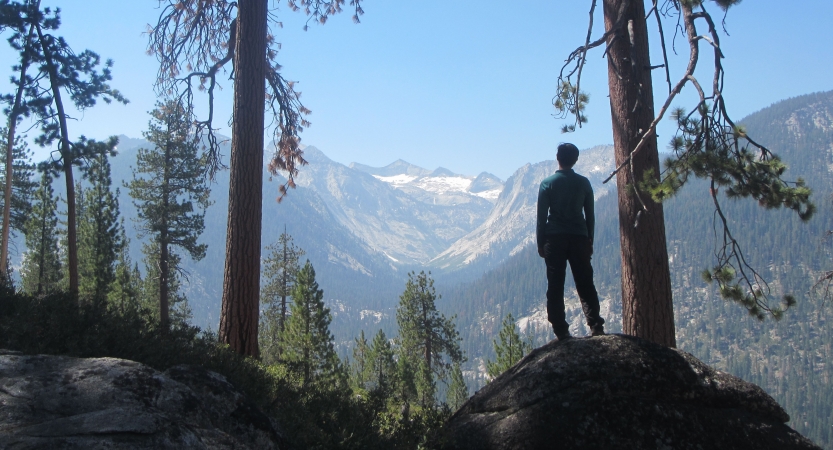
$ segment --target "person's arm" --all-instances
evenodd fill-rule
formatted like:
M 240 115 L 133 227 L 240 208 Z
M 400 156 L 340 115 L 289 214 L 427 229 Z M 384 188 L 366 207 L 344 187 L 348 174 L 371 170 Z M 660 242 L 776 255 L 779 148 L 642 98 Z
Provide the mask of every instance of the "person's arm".
M 544 257 L 544 237 L 543 235 L 546 224 L 549 207 L 548 200 L 543 182 L 539 187 L 537 210 L 536 233 L 536 239 L 539 256 Z
M 588 180 L 586 189 L 587 191 L 584 202 L 584 209 L 586 225 L 589 239 L 592 245 L 594 241 L 595 215 L 594 214 L 594 197 L 592 187 Z

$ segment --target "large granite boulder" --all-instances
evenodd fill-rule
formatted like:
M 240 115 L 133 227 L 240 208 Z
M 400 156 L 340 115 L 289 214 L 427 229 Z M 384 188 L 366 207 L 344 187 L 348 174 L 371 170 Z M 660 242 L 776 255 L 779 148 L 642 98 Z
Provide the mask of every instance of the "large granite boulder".
M 815 449 L 819 448 L 786 425 L 789 415 L 759 387 L 729 374 L 715 370 L 685 352 L 667 348 L 630 336 L 610 335 L 601 337 L 554 341 L 534 351 L 474 395 L 450 418 L 435 440 L 435 447 L 443 449 L 679 449 L 753 449 L 760 450 Z
M 0 448 L 31 449 L 270 449 L 285 448 L 284 439 L 277 425 L 220 375 L 197 367 L 189 366 L 176 366 L 162 373 L 137 362 L 112 358 L 80 358 L 40 355 L 35 356 L 0 350 Z

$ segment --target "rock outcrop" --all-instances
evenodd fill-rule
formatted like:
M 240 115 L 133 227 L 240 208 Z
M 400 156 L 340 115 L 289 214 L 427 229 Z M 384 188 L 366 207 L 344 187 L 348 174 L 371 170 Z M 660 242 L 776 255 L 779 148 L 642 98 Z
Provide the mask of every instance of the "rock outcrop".
M 452 416 L 435 439 L 435 447 L 445 449 L 712 449 L 815 449 L 819 448 L 786 425 L 790 416 L 760 387 L 711 368 L 685 352 L 667 348 L 630 336 L 611 335 L 602 337 L 573 339 L 561 342 L 554 341 L 534 351 L 513 367 L 479 391 Z
M 59 356 L 27 355 L 0 350 L 0 448 L 29 449 L 263 449 L 285 448 L 284 439 L 276 423 L 257 408 L 220 375 L 197 367 L 189 366 L 176 366 L 162 373 L 137 362 L 112 358 L 94 358 L 88 359 Z

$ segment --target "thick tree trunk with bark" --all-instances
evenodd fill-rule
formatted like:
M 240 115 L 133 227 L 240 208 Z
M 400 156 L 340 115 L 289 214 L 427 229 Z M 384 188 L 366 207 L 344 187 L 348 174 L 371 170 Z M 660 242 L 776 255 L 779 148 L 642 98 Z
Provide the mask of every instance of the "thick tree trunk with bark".
M 676 347 L 673 307 L 664 222 L 663 206 L 652 201 L 647 194 L 639 194 L 648 209 L 637 217 L 642 205 L 636 193 L 627 187 L 642 179 L 644 171 L 653 169 L 655 174 L 659 174 L 659 161 L 655 135 L 633 158 L 633 175 L 627 166 L 617 174 L 622 272 L 623 332 L 669 347 Z M 651 72 L 644 4 L 642 0 L 604 0 L 605 29 L 619 28 L 608 40 L 608 66 L 610 99 L 616 161 L 617 167 L 627 159 L 654 118 Z
M 69 289 L 70 295 L 77 296 L 79 288 L 78 271 L 77 228 L 76 200 L 74 178 L 72 169 L 73 161 L 72 151 L 68 133 L 66 115 L 60 91 L 60 83 L 57 70 L 50 50 L 39 25 L 35 27 L 40 40 L 50 79 L 50 87 L 53 95 L 60 131 L 60 138 L 59 149 L 61 156 L 66 185 L 67 195 L 66 201 L 67 205 L 67 248 Z
M 229 206 L 222 306 L 220 325 L 220 339 L 241 354 L 259 356 L 258 337 L 261 236 L 265 93 L 268 5 L 267 0 L 240 0 L 238 4 L 236 51 L 234 62 L 235 73 L 229 196 Z

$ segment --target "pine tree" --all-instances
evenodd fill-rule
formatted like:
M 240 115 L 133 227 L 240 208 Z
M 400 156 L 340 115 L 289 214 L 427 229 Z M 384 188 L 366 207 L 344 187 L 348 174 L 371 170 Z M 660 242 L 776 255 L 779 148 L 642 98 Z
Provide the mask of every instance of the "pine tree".
M 171 247 L 177 247 L 183 250 L 195 261 L 204 257 L 208 245 L 196 243 L 204 228 L 205 209 L 210 205 L 209 196 L 210 190 L 203 175 L 204 158 L 199 157 L 197 144 L 190 136 L 192 126 L 188 119 L 188 113 L 180 103 L 170 101 L 163 104 L 157 104 L 157 108 L 150 113 L 152 117 L 144 137 L 154 145 L 153 149 L 139 149 L 137 155 L 137 166 L 133 172 L 133 178 L 127 186 L 138 212 L 141 236 L 151 236 L 152 242 L 145 244 L 143 251 L 147 256 L 146 265 L 154 270 L 157 287 L 154 297 L 159 300 L 159 316 L 163 331 L 167 330 L 170 322 L 171 298 L 177 294 L 173 286 L 179 282 L 173 278 L 179 270 L 179 258 Z
M 116 262 L 124 244 L 122 240 L 123 232 L 119 216 L 118 187 L 114 193 L 111 189 L 112 182 L 108 151 L 99 151 L 90 161 L 87 175 L 91 186 L 79 193 L 78 200 L 80 205 L 78 218 L 79 272 L 80 277 L 79 294 L 97 300 L 106 300 L 116 276 L 115 271 Z
M 419 400 L 424 397 L 419 390 L 418 369 L 419 371 L 419 360 L 414 358 L 407 357 L 403 354 L 401 346 L 397 346 L 396 373 L 396 381 L 394 395 L 396 400 L 402 405 L 403 417 L 407 418 L 411 403 Z M 433 396 L 433 390 L 431 392 Z
M 61 173 L 65 176 L 68 221 L 66 233 L 67 253 L 68 289 L 72 295 L 77 295 L 79 290 L 77 230 L 74 166 L 84 168 L 86 158 L 95 152 L 96 142 L 82 138 L 73 143 L 69 138 L 68 114 L 64 101 L 68 100 L 80 111 L 95 105 L 98 99 L 128 103 L 122 95 L 108 85 L 111 75 L 112 61 L 106 61 L 102 69 L 99 55 L 89 50 L 74 51 L 64 38 L 54 35 L 61 24 L 60 9 L 48 7 L 41 9 L 39 1 L 6 1 L 0 11 L 0 23 L 9 27 L 12 35 L 8 41 L 15 52 L 19 53 L 21 63 L 30 66 L 35 76 L 30 76 L 23 68 L 11 79 L 20 95 L 6 101 L 12 105 L 10 118 L 32 116 L 42 132 L 35 140 L 39 145 L 49 146 L 58 141 L 57 157 L 42 164 L 42 169 L 50 171 L 54 177 Z
M 509 313 L 504 319 L 499 334 L 498 340 L 493 340 L 494 349 L 496 356 L 496 361 L 487 360 L 486 365 L 488 377 L 494 378 L 501 374 L 514 365 L 532 349 L 531 345 L 527 342 L 523 341 L 517 331 L 514 317 Z
M 6 185 L 6 174 L 10 172 L 12 177 L 10 185 L 11 187 L 9 207 L 9 231 L 13 230 L 24 231 L 25 223 L 30 216 L 32 196 L 34 191 L 39 184 L 33 180 L 35 166 L 31 161 L 31 152 L 22 138 L 16 137 L 11 153 L 6 151 L 7 142 L 0 142 L 0 165 L 4 166 L 4 170 L 0 172 L 0 184 Z M 5 163 L 10 153 L 13 162 L 10 166 Z M 5 195 L 0 200 L 5 212 Z M 0 134 L 6 134 L 6 129 L 0 129 Z M 3 229 L 3 236 L 7 235 Z M 0 271 L 6 270 L 4 266 Z
M 434 282 L 428 273 L 422 272 L 418 275 L 411 271 L 397 310 L 397 321 L 399 328 L 399 358 L 407 361 L 414 372 L 414 380 L 420 403 L 425 407 L 435 405 L 436 380 L 445 380 L 453 363 L 460 362 L 464 359 L 459 343 L 460 338 L 452 319 L 447 318 L 436 310 L 435 302 L 438 298 L 434 286 Z
M 23 290 L 28 293 L 39 295 L 47 294 L 58 291 L 61 287 L 62 271 L 61 257 L 56 232 L 58 227 L 57 206 L 58 200 L 55 196 L 51 184 L 51 177 L 46 173 L 41 176 L 39 188 L 34 192 L 32 210 L 24 228 L 25 232 L 26 246 L 28 250 L 24 257 L 21 275 Z
M 453 412 L 455 411 L 467 401 L 469 397 L 467 385 L 466 385 L 459 362 L 453 365 L 451 372 L 451 381 L 448 389 L 446 402 Z
M 259 336 L 262 360 L 266 363 L 280 360 L 281 350 L 280 337 L 285 328 L 287 312 L 287 299 L 291 294 L 297 279 L 300 257 L 305 254 L 304 250 L 294 245 L 292 237 L 284 230 L 277 241 L 266 248 L 269 253 L 263 264 L 263 276 L 265 283 L 261 291 L 261 303 L 265 306 L 261 316 Z
M 334 340 L 329 328 L 332 319 L 329 308 L 325 307 L 323 300 L 323 293 L 315 279 L 315 271 L 308 260 L 298 274 L 297 281 L 291 293 L 293 302 L 282 340 L 284 347 L 283 359 L 301 378 L 305 386 L 312 383 L 339 380 L 343 375 L 340 361 L 334 349 Z
M 19 23 L 13 30 L 12 35 L 8 42 L 20 55 L 20 63 L 13 68 L 17 71 L 15 95 L 8 95 L 0 97 L 7 104 L 8 126 L 2 134 L 5 138 L 4 161 L 15 161 L 14 148 L 19 136 L 15 133 L 21 114 L 26 114 L 26 106 L 23 99 L 27 74 L 34 53 L 35 29 L 33 25 L 28 25 L 28 31 L 24 32 L 27 27 Z M 0 275 L 8 278 L 7 267 L 8 250 L 11 227 L 12 199 L 14 186 L 13 163 L 5 166 L 2 230 L 2 237 L 0 237 Z M 4 29 L 12 19 L 22 16 L 24 5 L 18 4 L 16 5 L 5 5 L 8 11 L 0 21 L 4 23 Z
M 355 340 L 355 344 L 352 351 L 353 359 L 351 366 L 350 376 L 352 385 L 357 388 L 363 389 L 367 388 L 366 383 L 371 367 L 368 365 L 370 348 L 366 337 L 362 329 L 359 336 Z
M 395 387 L 397 380 L 397 371 L 393 348 L 384 331 L 380 329 L 374 337 L 368 352 L 365 378 L 369 388 L 383 393 L 385 397 L 389 395 Z
M 110 304 L 122 313 L 133 310 L 138 310 L 142 291 L 142 279 L 137 266 L 132 263 L 129 254 L 129 240 L 125 233 L 123 222 L 120 227 L 122 245 L 118 257 L 115 268 L 115 278 L 108 296 L 108 300 Z
M 159 307 L 162 303 L 160 299 L 160 281 L 163 277 L 159 260 L 160 251 L 157 243 L 152 241 L 142 247 L 145 276 L 142 282 L 140 306 L 149 312 L 152 318 L 162 324 L 161 316 L 163 312 L 167 313 L 168 326 L 172 323 L 181 323 L 188 322 L 192 316 L 191 310 L 186 296 L 181 293 L 181 274 L 179 269 L 181 260 L 178 254 L 174 251 L 168 252 L 168 260 L 167 273 L 164 278 L 167 286 L 167 304 L 164 311 Z M 168 329 L 164 327 L 163 332 Z

